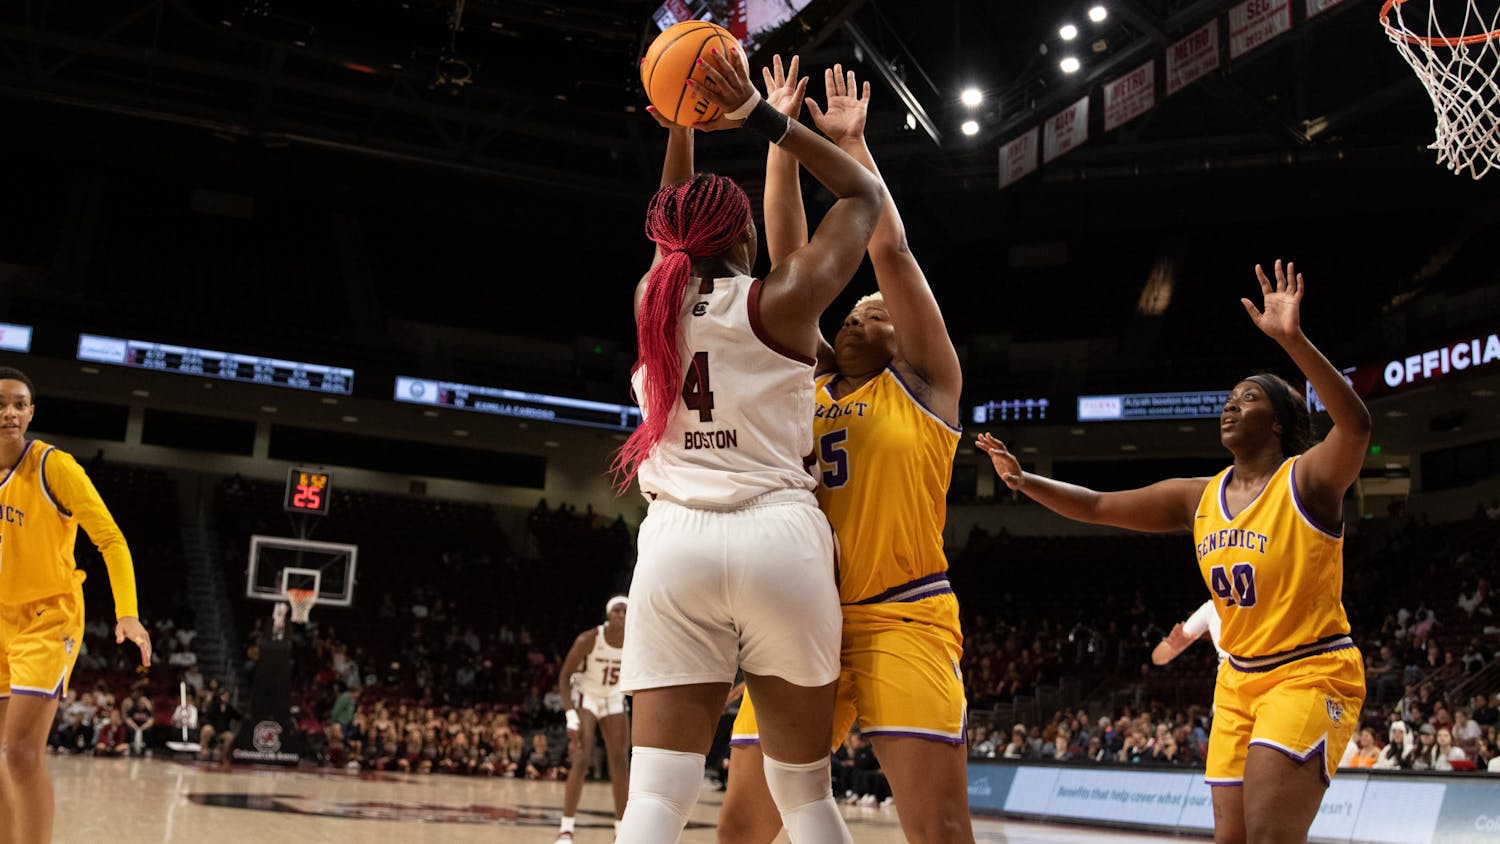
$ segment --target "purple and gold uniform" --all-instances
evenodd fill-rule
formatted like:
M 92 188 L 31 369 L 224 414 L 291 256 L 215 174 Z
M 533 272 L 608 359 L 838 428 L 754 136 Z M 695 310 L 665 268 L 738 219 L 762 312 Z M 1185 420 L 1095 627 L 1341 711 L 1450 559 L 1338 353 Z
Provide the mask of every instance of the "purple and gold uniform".
M 79 525 L 83 525 L 103 556 L 109 573 L 118 618 L 138 615 L 132 558 L 125 540 L 84 470 L 69 453 L 33 439 L 0 484 L 0 699 L 17 693 L 55 699 L 66 690 L 83 632 L 83 572 L 75 568 L 74 549 Z
M 963 648 L 957 601 L 947 578 L 942 532 L 955 451 L 961 432 L 925 408 L 891 367 L 843 398 L 835 401 L 830 390 L 837 374 L 818 378 L 814 422 L 819 502 L 840 540 L 839 585 L 843 616 L 840 680 L 832 746 L 839 745 L 857 717 L 864 736 L 909 736 L 957 744 L 964 743 L 965 697 L 959 666 Z M 733 745 L 759 741 L 753 707 L 747 694 L 733 728 Z
M 1220 648 L 1228 654 L 1218 673 L 1205 779 L 1212 785 L 1242 784 L 1249 745 L 1269 746 L 1301 762 L 1321 754 L 1325 781 L 1332 776 L 1344 748 L 1356 727 L 1365 692 L 1363 669 L 1341 601 L 1343 566 L 1343 532 L 1316 523 L 1299 501 L 1295 485 L 1298 456 L 1285 460 L 1258 495 L 1238 513 L 1230 515 L 1226 497 L 1232 466 L 1211 479 L 1200 500 L 1194 519 L 1194 540 L 1201 574 L 1209 587 L 1221 622 Z

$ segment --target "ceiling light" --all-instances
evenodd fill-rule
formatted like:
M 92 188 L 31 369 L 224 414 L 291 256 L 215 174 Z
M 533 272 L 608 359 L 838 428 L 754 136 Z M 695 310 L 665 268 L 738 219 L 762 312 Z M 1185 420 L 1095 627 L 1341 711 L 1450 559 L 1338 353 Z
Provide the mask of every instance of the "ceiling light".
M 1062 59 L 1059 65 L 1062 71 L 1069 74 L 1077 72 L 1080 68 L 1080 61 L 1075 57 L 1068 56 Z
M 337 405 L 339 399 L 331 397 L 320 397 L 320 402 L 326 405 Z
M 1078 30 L 1076 26 L 1070 23 L 1062 26 L 1059 30 L 1059 35 L 1062 40 L 1067 41 L 1073 41 L 1078 35 Z
M 265 413 L 273 414 L 278 412 L 278 407 L 271 405 L 264 405 L 260 406 L 260 410 Z
M 1020 450 L 1024 453 L 1031 454 L 1037 453 L 1038 448 L 1034 446 L 1022 446 Z
M 908 112 L 906 116 L 906 126 L 908 130 L 915 130 L 917 127 L 917 121 L 913 113 Z
M 465 437 L 469 436 L 469 431 L 465 429 L 452 429 L 452 435 L 456 437 Z
M 97 367 L 89 366 L 83 366 L 79 368 L 82 373 L 90 375 L 97 375 L 100 371 Z
M 1105 7 L 1101 5 L 1096 5 L 1089 9 L 1088 14 L 1089 19 L 1095 23 L 1103 22 L 1107 17 L 1107 11 Z
M 1123 451 L 1131 452 L 1136 451 L 1138 447 L 1134 444 L 1127 443 L 1121 445 L 1120 448 Z
M 1080 436 L 1086 434 L 1086 429 L 1081 427 L 1075 427 L 1070 429 L 1070 433 L 1073 435 Z
M 982 92 L 977 88 L 972 86 L 964 89 L 961 95 L 961 102 L 968 107 L 976 107 L 982 103 L 983 99 Z
M 561 445 L 559 441 L 552 440 L 548 440 L 544 442 L 545 446 L 549 448 L 559 448 Z
M 341 416 L 341 421 L 347 423 L 356 423 L 360 420 L 357 416 L 349 415 Z
M 143 389 L 132 389 L 131 394 L 137 397 L 146 398 L 150 397 L 150 391 Z
M 438 411 L 432 410 L 423 410 L 422 413 L 423 416 L 429 418 L 436 418 L 440 415 Z
M 961 125 L 961 129 L 965 135 L 970 136 L 976 135 L 979 130 L 979 124 L 973 120 L 966 120 Z

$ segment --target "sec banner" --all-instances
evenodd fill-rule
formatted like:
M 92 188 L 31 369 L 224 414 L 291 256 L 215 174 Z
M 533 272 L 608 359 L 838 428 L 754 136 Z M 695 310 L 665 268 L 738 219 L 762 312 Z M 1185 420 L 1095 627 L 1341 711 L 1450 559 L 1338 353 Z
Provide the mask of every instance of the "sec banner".
M 1247 0 L 1229 10 L 1230 52 L 1231 59 L 1236 59 L 1291 29 L 1291 0 Z

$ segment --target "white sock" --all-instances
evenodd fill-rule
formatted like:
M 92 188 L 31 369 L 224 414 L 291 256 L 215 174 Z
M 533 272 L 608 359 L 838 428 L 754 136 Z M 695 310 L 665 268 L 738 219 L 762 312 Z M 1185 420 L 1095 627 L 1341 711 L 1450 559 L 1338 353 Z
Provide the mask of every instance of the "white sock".
M 825 844 L 830 841 L 852 844 L 852 839 L 832 795 L 830 762 L 827 757 L 817 762 L 802 764 L 784 763 L 763 754 L 763 765 L 769 790 L 779 810 L 790 840 L 795 843 Z
M 561 824 L 559 829 L 559 833 L 568 832 L 573 832 L 575 828 L 575 817 L 569 816 L 564 816 L 561 820 Z
M 617 844 L 674 844 L 680 836 L 697 799 L 704 775 L 705 754 L 673 751 L 648 747 L 635 747 L 632 751 L 629 797 L 617 831 Z

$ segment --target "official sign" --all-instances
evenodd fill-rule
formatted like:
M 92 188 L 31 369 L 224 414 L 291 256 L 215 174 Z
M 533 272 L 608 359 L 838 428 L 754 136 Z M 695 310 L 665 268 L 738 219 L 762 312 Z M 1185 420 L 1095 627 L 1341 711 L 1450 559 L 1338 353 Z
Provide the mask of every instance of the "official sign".
M 1233 61 L 1291 29 L 1291 0 L 1248 0 L 1229 9 L 1230 56 Z
M 1085 96 L 1067 108 L 1047 120 L 1043 140 L 1043 163 L 1047 163 L 1085 143 L 1088 137 L 1088 124 L 1089 96 Z
M 1166 95 L 1170 96 L 1209 73 L 1218 69 L 1220 62 L 1218 20 L 1215 19 L 1176 42 L 1167 50 L 1166 65 Z
M 1111 131 L 1150 110 L 1155 104 L 1155 59 L 1146 62 L 1123 76 L 1105 84 L 1103 89 L 1104 131 Z

